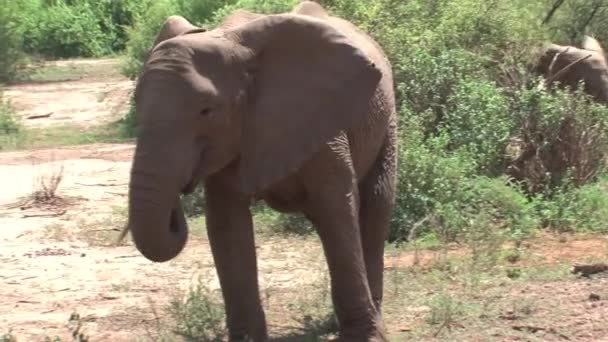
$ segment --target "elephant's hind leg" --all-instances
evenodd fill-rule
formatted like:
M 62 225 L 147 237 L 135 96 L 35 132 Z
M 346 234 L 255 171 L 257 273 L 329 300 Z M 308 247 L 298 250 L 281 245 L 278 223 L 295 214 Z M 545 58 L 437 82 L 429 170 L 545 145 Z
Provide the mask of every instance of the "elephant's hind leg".
M 315 181 L 310 184 L 311 217 L 316 224 L 328 264 L 331 280 L 331 288 L 334 307 L 339 323 L 340 341 L 382 341 L 379 327 L 383 323 L 376 320 L 379 318 L 374 307 L 371 294 L 369 290 L 360 238 L 359 226 L 357 186 L 348 150 L 348 145 L 337 142 L 330 153 L 322 153 L 309 167 L 312 177 L 307 178 Z
M 381 308 L 383 293 L 384 243 L 387 236 L 390 219 L 395 200 L 396 172 L 397 163 L 396 148 L 396 133 L 394 127 L 391 127 L 374 165 L 359 187 L 360 201 L 360 209 L 359 213 L 361 238 L 367 274 L 369 286 L 376 309 L 381 313 Z

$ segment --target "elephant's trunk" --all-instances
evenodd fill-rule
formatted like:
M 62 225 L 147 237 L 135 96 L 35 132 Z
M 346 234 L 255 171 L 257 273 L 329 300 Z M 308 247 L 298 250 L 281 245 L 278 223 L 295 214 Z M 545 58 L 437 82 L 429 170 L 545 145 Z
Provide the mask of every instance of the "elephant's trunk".
M 148 155 L 140 150 L 142 145 L 138 144 L 132 170 L 129 191 L 129 220 L 128 224 L 136 247 L 147 259 L 157 262 L 164 262 L 170 260 L 178 255 L 184 247 L 188 236 L 188 229 L 184 213 L 180 203 L 179 194 L 180 189 L 178 184 L 180 177 L 176 174 L 174 161 L 162 160 L 162 153 L 157 152 Z

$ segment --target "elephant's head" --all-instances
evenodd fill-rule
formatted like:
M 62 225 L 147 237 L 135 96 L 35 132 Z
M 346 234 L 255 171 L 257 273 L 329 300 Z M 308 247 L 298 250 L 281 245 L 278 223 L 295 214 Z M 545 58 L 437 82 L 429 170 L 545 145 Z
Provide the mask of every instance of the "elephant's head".
M 604 103 L 608 102 L 608 62 L 605 54 L 599 42 L 593 38 L 587 36 L 584 40 L 582 46 L 579 48 L 572 46 L 565 46 L 554 44 L 550 44 L 545 50 L 538 65 L 538 71 L 543 74 L 546 78 L 552 82 L 560 82 L 563 86 L 576 87 L 579 81 L 585 81 L 584 89 L 597 100 Z
M 234 184 L 246 195 L 254 194 L 296 169 L 324 143 L 366 116 L 364 110 L 381 77 L 381 73 L 362 51 L 345 36 L 321 20 L 292 14 L 262 16 L 238 12 L 226 21 L 231 24 L 205 33 L 197 30 L 180 18 L 173 17 L 165 26 L 156 46 L 151 50 L 135 90 L 135 102 L 139 127 L 129 191 L 129 226 L 136 246 L 145 257 L 158 262 L 170 260 L 181 252 L 187 239 L 187 225 L 180 204 L 180 195 L 191 192 L 199 182 L 233 164 L 239 171 Z M 171 22 L 178 23 L 179 28 L 167 30 Z

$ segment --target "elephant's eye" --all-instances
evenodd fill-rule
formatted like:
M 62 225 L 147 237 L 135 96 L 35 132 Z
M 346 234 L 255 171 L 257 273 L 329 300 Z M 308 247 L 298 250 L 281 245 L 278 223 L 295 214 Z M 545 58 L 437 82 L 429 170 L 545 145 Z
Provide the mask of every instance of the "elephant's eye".
M 201 110 L 200 113 L 201 116 L 208 116 L 210 113 L 211 115 L 212 109 L 210 108 L 205 108 Z

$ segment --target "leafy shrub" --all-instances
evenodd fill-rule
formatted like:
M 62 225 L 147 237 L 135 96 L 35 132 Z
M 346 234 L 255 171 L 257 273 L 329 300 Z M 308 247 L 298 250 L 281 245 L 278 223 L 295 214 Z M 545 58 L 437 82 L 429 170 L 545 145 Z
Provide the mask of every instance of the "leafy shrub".
M 26 52 L 51 57 L 78 57 L 99 56 L 109 52 L 108 48 L 110 39 L 107 34 L 103 32 L 98 24 L 98 20 L 92 8 L 86 2 L 75 6 L 69 6 L 61 1 L 55 5 L 49 6 L 40 5 L 35 13 L 38 15 L 25 17 L 24 48 Z
M 260 202 L 260 203 L 255 206 L 252 211 L 256 219 L 257 225 L 265 231 L 272 234 L 285 235 L 307 235 L 315 232 L 315 228 L 307 218 L 303 214 L 285 213 L 277 212 Z
M 450 138 L 450 149 L 463 148 L 475 157 L 479 171 L 486 174 L 499 172 L 504 170 L 505 156 L 504 152 L 510 137 L 515 127 L 509 108 L 508 100 L 501 90 L 496 87 L 491 81 L 463 80 L 454 86 L 454 94 L 448 98 L 445 119 L 441 126 L 445 128 Z
M 480 72 L 477 64 L 466 51 L 458 50 L 441 51 L 436 56 L 426 49 L 414 49 L 411 54 L 403 58 L 395 69 L 400 81 L 397 86 L 398 96 L 401 100 L 401 105 L 424 119 L 423 125 L 426 135 L 437 132 L 437 127 L 444 120 L 446 102 L 452 96 L 456 86 L 467 77 L 471 77 Z
M 12 2 L 19 14 L 17 25 L 18 29 L 23 35 L 23 50 L 30 54 L 54 58 L 87 57 L 106 55 L 124 50 L 126 41 L 126 27 L 131 26 L 136 15 L 149 6 L 150 0 L 141 1 L 125 0 L 57 0 L 53 1 L 39 0 L 13 0 Z
M 126 56 L 122 68 L 122 73 L 129 78 L 136 79 L 143 66 L 143 62 L 147 52 L 151 48 L 156 36 L 167 18 L 176 13 L 176 6 L 172 0 L 162 0 L 152 3 L 148 9 L 140 15 L 136 16 L 134 25 L 127 29 L 128 42 L 126 48 Z
M 440 204 L 437 208 L 436 213 L 439 217 L 444 234 L 449 240 L 458 239 L 464 233 L 474 228 L 477 220 L 482 219 L 487 225 L 482 228 L 502 231 L 510 237 L 517 239 L 530 235 L 533 230 L 539 227 L 539 223 L 535 209 L 526 196 L 515 187 L 510 185 L 505 177 L 491 178 L 480 176 L 469 179 L 466 183 L 462 184 L 456 200 Z
M 189 289 L 184 298 L 173 298 L 170 304 L 169 312 L 175 321 L 174 333 L 189 340 L 196 341 L 221 341 L 225 334 L 225 330 L 223 326 L 224 318 L 224 312 L 222 303 L 206 287 L 203 280 L 199 279 L 197 284 Z
M 463 150 L 452 152 L 446 151 L 449 141 L 446 135 L 425 139 L 423 126 L 420 119 L 415 117 L 411 114 L 403 114 L 404 118 L 400 128 L 401 134 L 399 150 L 399 171 L 396 204 L 389 236 L 389 240 L 406 240 L 412 226 L 429 216 L 433 211 L 438 203 L 445 203 L 453 201 L 457 198 L 460 187 L 474 171 L 475 167 L 474 160 Z
M 0 135 L 7 135 L 16 133 L 20 131 L 20 126 L 15 117 L 12 109 L 9 103 L 3 99 L 3 95 L 0 89 Z
M 197 26 L 208 28 L 212 28 L 220 23 L 223 18 L 239 8 L 260 13 L 274 13 L 289 10 L 298 0 L 268 0 L 264 1 L 252 0 L 216 0 L 199 2 L 188 0 L 162 0 L 154 3 L 143 13 L 136 18 L 134 26 L 127 30 L 129 41 L 127 45 L 127 56 L 123 66 L 123 74 L 131 78 L 136 78 L 143 67 L 143 61 L 147 51 L 151 49 L 155 38 L 167 17 L 174 15 L 181 15 Z
M 598 182 L 584 185 L 578 188 L 567 185 L 563 186 L 555 191 L 554 196 L 550 199 L 539 197 L 537 203 L 538 208 L 545 225 L 552 229 L 560 231 L 588 231 L 604 233 L 608 231 L 608 178 L 604 177 Z
M 22 40 L 22 33 L 19 29 L 18 22 L 18 15 L 17 8 L 12 0 L 0 0 L 0 83 L 8 81 L 14 77 L 16 70 L 19 66 L 21 64 L 23 55 L 21 50 Z
M 537 193 L 549 193 L 551 188 L 559 186 L 571 180 L 575 186 L 579 186 L 592 181 L 605 169 L 608 152 L 608 108 L 594 102 L 580 90 L 575 95 L 556 89 L 552 94 L 543 89 L 522 89 L 514 100 L 513 111 L 519 128 L 512 147 L 517 151 L 509 172 L 517 179 L 525 181 L 530 192 Z
M 3 99 L 3 94 L 0 88 L 0 150 L 4 149 L 8 145 L 13 145 L 14 140 L 16 139 L 21 131 L 21 126 L 15 117 L 14 113 L 9 103 Z
M 401 127 L 402 135 L 399 151 L 399 178 L 396 207 L 389 236 L 390 240 L 407 240 L 413 233 L 409 230 L 415 226 L 419 229 L 412 237 L 424 235 L 433 231 L 440 233 L 445 240 L 456 240 L 479 215 L 485 215 L 491 218 L 495 228 L 503 230 L 512 237 L 516 238 L 530 234 L 539 225 L 534 209 L 524 194 L 507 182 L 507 178 L 490 178 L 476 175 L 477 164 L 476 154 L 464 149 L 452 151 L 448 150 L 449 136 L 445 134 L 425 140 L 418 120 L 412 119 L 408 122 L 404 122 Z
M 198 186 L 193 193 L 182 197 L 181 201 L 183 209 L 187 217 L 194 217 L 204 215 L 205 204 L 204 187 L 202 186 Z

